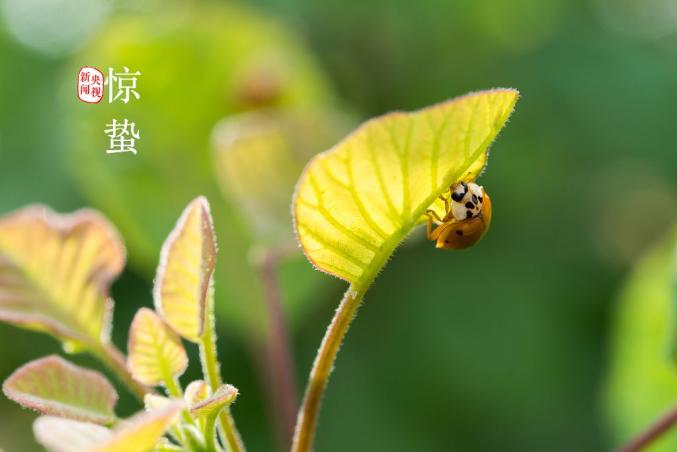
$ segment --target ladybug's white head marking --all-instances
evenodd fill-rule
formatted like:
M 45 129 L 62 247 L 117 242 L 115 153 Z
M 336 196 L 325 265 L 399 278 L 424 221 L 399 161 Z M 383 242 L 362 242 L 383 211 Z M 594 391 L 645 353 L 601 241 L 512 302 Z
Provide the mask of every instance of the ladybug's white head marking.
M 453 185 L 451 192 L 451 209 L 453 217 L 458 221 L 472 218 L 477 216 L 481 213 L 484 194 L 484 188 L 472 182 L 469 183 L 461 182 Z

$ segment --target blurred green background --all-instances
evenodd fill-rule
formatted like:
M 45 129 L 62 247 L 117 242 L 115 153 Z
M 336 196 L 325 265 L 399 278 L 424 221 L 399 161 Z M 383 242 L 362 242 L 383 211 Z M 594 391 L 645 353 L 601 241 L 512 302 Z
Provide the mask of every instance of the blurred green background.
M 641 351 L 624 355 L 635 315 L 616 315 L 618 302 L 656 305 L 660 315 L 635 316 L 650 331 L 663 330 L 668 320 L 673 240 L 667 239 L 676 218 L 677 5 L 671 0 L 364 1 L 254 0 L 249 2 L 58 0 L 0 0 L 0 214 L 37 201 L 64 213 L 86 205 L 102 210 L 121 230 L 129 247 L 130 266 L 112 288 L 116 303 L 114 341 L 125 349 L 127 326 L 138 306 L 150 306 L 153 271 L 161 244 L 185 204 L 199 193 L 207 195 L 214 209 L 220 252 L 217 280 L 220 350 L 225 380 L 241 389 L 234 413 L 251 452 L 276 449 L 258 362 L 268 326 L 255 273 L 247 264 L 254 245 L 267 238 L 218 187 L 212 157 L 212 129 L 218 121 L 263 108 L 272 114 L 312 115 L 322 108 L 350 118 L 352 123 L 395 109 L 414 109 L 470 91 L 500 86 L 517 88 L 523 93 L 512 119 L 493 147 L 488 170 L 480 179 L 495 203 L 492 230 L 479 245 L 463 252 L 442 253 L 424 241 L 422 229 L 399 250 L 373 286 L 342 350 L 323 405 L 316 445 L 317 451 L 605 451 L 643 426 L 677 399 L 677 384 L 648 384 L 661 365 L 668 379 L 677 377 L 658 338 Z M 297 256 L 281 268 L 283 299 L 290 326 L 299 392 L 303 387 L 315 352 L 345 285 L 311 271 L 309 264 Z M 91 105 L 80 104 L 74 95 L 77 70 L 84 65 L 140 70 L 138 102 Z M 2 380 L 23 362 L 60 350 L 53 339 L 0 324 L 0 376 Z M 8 452 L 34 450 L 30 414 L 3 397 L 0 401 L 0 448 Z M 105 124 L 114 117 L 134 119 L 141 132 L 137 155 L 106 156 Z M 127 395 L 118 407 L 123 416 L 139 408 Z M 644 259 L 629 283 L 623 282 L 649 249 L 658 249 Z M 72 360 L 99 368 L 88 356 L 74 356 Z M 329 119 L 316 129 L 343 130 Z M 623 374 L 626 367 L 647 369 L 630 375 Z M 181 381 L 197 377 L 194 368 Z

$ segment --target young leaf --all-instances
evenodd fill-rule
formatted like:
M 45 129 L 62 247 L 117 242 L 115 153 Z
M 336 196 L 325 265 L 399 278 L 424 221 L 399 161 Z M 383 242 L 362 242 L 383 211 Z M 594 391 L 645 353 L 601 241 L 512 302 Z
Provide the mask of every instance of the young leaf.
M 169 329 L 159 316 L 153 310 L 146 308 L 141 308 L 136 314 L 131 324 L 128 343 L 128 358 L 127 365 L 134 378 L 141 383 L 152 386 L 160 384 L 180 375 L 185 371 L 188 361 L 185 350 L 179 338 L 173 331 Z
M 203 197 L 198 197 L 186 207 L 176 225 L 163 245 L 154 290 L 154 297 L 156 309 L 170 326 L 183 337 L 194 342 L 198 341 L 203 332 L 205 320 L 205 302 L 215 264 L 216 244 L 208 201 Z
M 489 146 L 511 114 L 519 93 L 509 88 L 472 93 L 413 113 L 396 112 L 368 121 L 330 150 L 315 157 L 307 167 L 299 182 L 294 201 L 295 226 L 299 240 L 308 259 L 319 269 L 361 287 L 373 279 L 399 242 L 420 222 L 426 209 L 435 207 L 435 200 L 455 182 L 474 180 L 485 166 Z
M 186 403 L 189 408 L 201 402 L 206 399 L 209 395 L 210 390 L 207 384 L 202 380 L 197 380 L 191 382 L 186 388 L 184 392 L 184 399 Z
M 116 419 L 113 409 L 118 398 L 116 391 L 104 376 L 97 372 L 74 365 L 56 355 L 52 355 L 26 364 L 15 371 L 3 384 L 3 390 L 7 397 L 25 407 L 47 414 L 100 424 L 112 424 Z
M 238 396 L 238 391 L 233 385 L 223 384 L 217 388 L 212 395 L 201 401 L 189 407 L 191 414 L 196 417 L 208 416 L 218 414 L 223 408 L 232 404 Z
M 112 437 L 112 433 L 109 429 L 96 424 L 72 420 L 59 417 L 47 416 L 40 416 L 35 421 L 33 425 L 33 429 L 36 440 L 50 452 L 80 452 L 88 450 L 96 444 L 104 442 Z
M 176 420 L 184 406 L 183 401 L 175 400 L 161 408 L 147 412 L 142 412 L 125 421 L 121 422 L 119 426 L 113 429 L 111 437 L 88 450 L 90 452 L 118 452 L 141 451 L 149 451 L 153 449 L 155 445 Z
M 0 218 L 0 319 L 27 328 L 49 332 L 63 339 L 86 345 L 90 345 L 108 341 L 112 301 L 108 295 L 109 284 L 122 270 L 125 260 L 125 250 L 121 240 L 113 226 L 98 213 L 88 210 L 83 210 L 67 215 L 56 214 L 45 206 L 30 206 Z

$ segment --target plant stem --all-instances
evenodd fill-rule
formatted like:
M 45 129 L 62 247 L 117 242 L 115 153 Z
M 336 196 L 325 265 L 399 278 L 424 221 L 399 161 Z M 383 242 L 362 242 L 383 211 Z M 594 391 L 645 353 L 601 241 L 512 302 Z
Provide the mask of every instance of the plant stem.
M 652 424 L 648 428 L 619 449 L 618 452 L 637 452 L 642 450 L 656 440 L 662 435 L 670 430 L 677 422 L 677 405 L 676 405 L 662 415 Z
M 222 383 L 219 366 L 216 344 L 214 301 L 213 290 L 210 289 L 207 297 L 205 311 L 205 328 L 199 344 L 201 362 L 204 376 L 213 393 Z M 221 412 L 219 416 L 220 425 L 228 447 L 229 452 L 243 452 L 246 450 L 236 426 L 229 407 L 225 407 Z
M 265 250 L 258 263 L 258 269 L 264 292 L 264 297 L 269 318 L 269 333 L 266 341 L 267 365 L 269 377 L 265 379 L 268 387 L 269 398 L 273 409 L 276 427 L 280 441 L 285 451 L 289 446 L 294 426 L 297 405 L 297 394 L 293 364 L 286 321 L 281 304 L 281 296 L 277 272 L 280 261 L 290 253 L 286 250 Z
M 310 452 L 312 448 L 322 397 L 335 361 L 336 356 L 344 337 L 369 285 L 368 283 L 363 289 L 351 285 L 342 300 L 326 332 L 315 359 L 310 375 L 302 406 L 298 415 L 292 448 L 292 452 Z
M 176 399 L 183 399 L 183 391 L 176 377 L 172 376 L 170 372 L 166 372 L 166 374 L 163 380 L 169 396 Z M 186 409 L 183 409 L 181 413 L 182 417 L 184 421 L 187 425 L 195 425 L 195 422 Z
M 102 344 L 99 348 L 94 350 L 93 354 L 105 364 L 109 369 L 115 373 L 122 383 L 126 385 L 130 391 L 139 401 L 143 402 L 145 394 L 152 392 L 152 390 L 134 379 L 126 366 L 125 357 L 114 345 L 110 344 Z
M 205 430 L 206 447 L 208 451 L 212 452 L 217 450 L 215 442 L 215 437 L 216 433 L 215 430 L 215 424 L 217 416 L 215 415 L 209 415 L 206 419 L 204 432 Z

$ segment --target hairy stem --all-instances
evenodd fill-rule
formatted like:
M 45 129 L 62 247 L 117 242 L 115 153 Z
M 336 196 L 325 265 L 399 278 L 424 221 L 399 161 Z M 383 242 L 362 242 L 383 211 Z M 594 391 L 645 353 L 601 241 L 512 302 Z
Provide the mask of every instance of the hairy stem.
M 638 452 L 649 446 L 652 442 L 656 440 L 671 429 L 677 422 L 677 404 L 658 418 L 654 423 L 648 426 L 646 430 L 642 432 L 622 447 L 617 450 L 620 452 Z
M 126 366 L 124 354 L 117 349 L 113 344 L 103 344 L 92 353 L 107 366 L 110 370 L 114 372 L 121 382 L 125 384 L 133 395 L 140 401 L 143 402 L 144 396 L 152 390 L 134 379 Z
M 339 349 L 344 337 L 369 285 L 361 288 L 351 285 L 342 300 L 326 332 L 317 354 L 311 371 L 302 406 L 299 412 L 292 447 L 292 452 L 311 452 L 322 398 Z
M 285 450 L 289 447 L 294 427 L 297 407 L 297 394 L 292 355 L 290 348 L 287 324 L 281 304 L 281 296 L 277 272 L 280 261 L 290 253 L 286 250 L 266 250 L 258 263 L 259 276 L 263 285 L 265 302 L 269 318 L 269 332 L 266 342 L 267 365 L 269 377 L 265 379 L 267 383 L 269 396 L 280 442 Z
M 216 446 L 215 439 L 215 426 L 217 415 L 209 415 L 206 420 L 204 429 L 205 433 L 206 445 L 207 451 L 214 452 L 218 450 Z
M 200 339 L 199 348 L 202 367 L 204 376 L 213 393 L 222 383 L 216 347 L 216 340 L 213 290 L 210 290 L 206 301 L 205 324 L 204 333 Z M 229 407 L 225 407 L 221 412 L 219 416 L 220 424 L 229 452 L 243 452 L 246 450 L 236 426 Z

